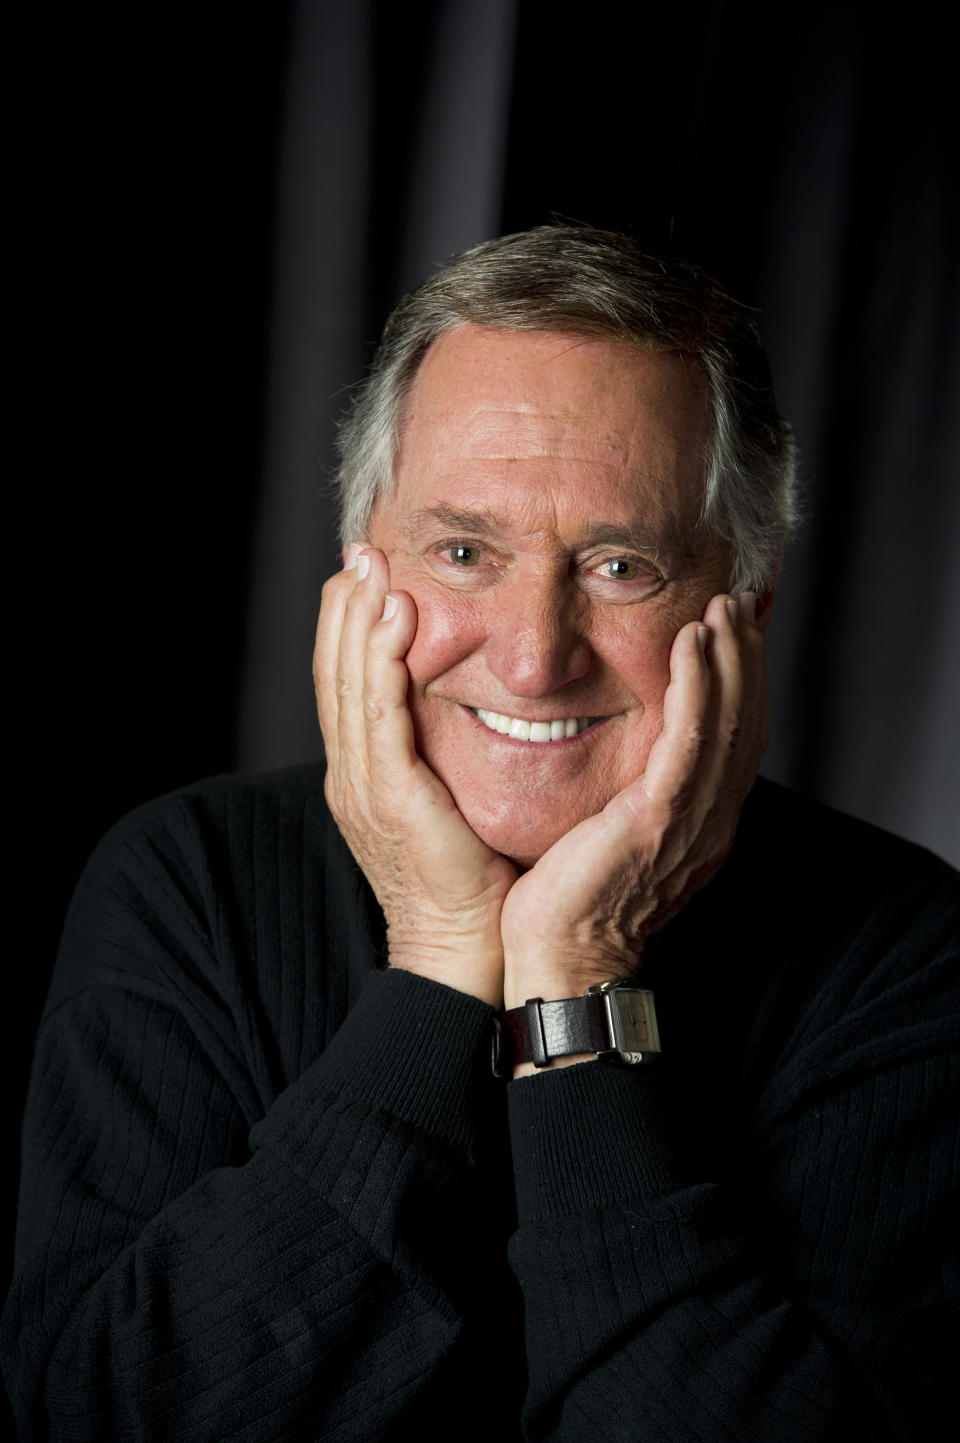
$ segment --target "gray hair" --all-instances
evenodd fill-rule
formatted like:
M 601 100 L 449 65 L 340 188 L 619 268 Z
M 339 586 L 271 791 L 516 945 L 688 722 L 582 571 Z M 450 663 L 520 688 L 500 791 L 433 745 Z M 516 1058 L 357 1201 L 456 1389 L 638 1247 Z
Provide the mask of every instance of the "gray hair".
M 681 351 L 693 357 L 700 369 L 713 422 L 705 473 L 701 524 L 732 547 L 731 589 L 765 590 L 775 577 L 782 548 L 797 518 L 795 449 L 790 428 L 778 412 L 765 351 L 750 313 L 697 267 L 646 252 L 626 236 L 585 227 L 544 226 L 482 243 L 457 255 L 401 301 L 388 320 L 371 369 L 339 427 L 341 536 L 346 541 L 364 538 L 375 502 L 392 495 L 405 401 L 427 350 L 443 332 L 468 322 L 506 331 L 559 331 L 630 343 L 645 351 Z

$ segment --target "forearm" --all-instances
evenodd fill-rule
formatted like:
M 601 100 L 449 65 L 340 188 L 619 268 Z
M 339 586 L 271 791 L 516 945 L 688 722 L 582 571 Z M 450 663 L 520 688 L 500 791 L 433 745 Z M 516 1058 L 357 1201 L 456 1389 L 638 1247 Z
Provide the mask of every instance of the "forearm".
M 138 1143 L 139 1187 L 120 1162 L 100 1168 L 95 1137 L 36 1138 L 36 1163 L 25 1180 L 21 1275 L 6 1316 L 8 1358 L 18 1355 L 13 1387 L 25 1435 L 86 1439 L 326 1436 L 369 1438 L 416 1406 L 451 1362 L 479 1280 L 488 1281 L 491 1262 L 477 1186 L 479 1085 L 483 1075 L 488 1008 L 417 978 L 380 975 L 322 1058 L 280 1096 L 251 1134 L 252 1150 L 241 1158 L 237 1117 L 232 1118 L 233 1159 L 207 1169 L 175 1199 L 136 1217 L 136 1200 L 177 1186 L 164 1145 L 162 1104 L 152 1137 Z M 213 1081 L 196 1061 L 191 1093 L 208 1105 Z M 135 1104 L 125 1111 L 128 1142 L 147 1112 Z M 169 1066 L 189 1066 L 188 1050 L 169 1045 Z M 107 1042 L 86 1027 L 93 1063 Z M 74 1172 L 62 1187 L 51 1186 L 50 1168 Z M 218 1103 L 210 1122 L 220 1131 L 226 1120 Z M 461 1227 L 476 1240 L 464 1256 Z M 57 1197 L 56 1210 L 45 1207 L 42 1196 Z
M 674 1146 L 676 1119 L 666 1120 L 657 1077 L 589 1064 L 511 1086 L 510 1108 L 520 1220 L 510 1259 L 524 1291 L 529 1379 L 524 1428 L 531 1439 L 577 1436 L 683 1443 L 686 1439 L 750 1440 L 914 1437 L 924 1412 L 925 1389 L 945 1357 L 936 1303 L 937 1282 L 908 1274 L 897 1254 L 896 1226 L 876 1189 L 863 1187 L 859 1167 L 883 1167 L 882 1156 L 898 1146 L 906 1178 L 926 1178 L 929 1143 L 878 1137 L 850 1169 L 839 1163 L 831 1177 L 812 1170 L 832 1107 L 794 1119 L 742 1177 L 698 1177 L 694 1161 Z M 858 1099 L 858 1112 L 882 1106 L 883 1086 Z M 843 1232 L 847 1241 L 837 1256 L 817 1230 Z M 853 1228 L 845 1229 L 855 1197 L 861 1210 Z M 845 1115 L 850 1099 L 839 1097 L 834 1121 Z M 892 1305 L 893 1278 L 900 1295 Z

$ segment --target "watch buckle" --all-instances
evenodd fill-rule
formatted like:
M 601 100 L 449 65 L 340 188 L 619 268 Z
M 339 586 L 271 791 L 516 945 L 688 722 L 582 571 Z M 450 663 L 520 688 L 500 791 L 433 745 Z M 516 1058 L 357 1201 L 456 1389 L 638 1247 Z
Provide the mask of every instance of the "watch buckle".
M 512 1040 L 508 1031 L 495 1014 L 492 1019 L 491 1044 L 491 1068 L 493 1076 L 500 1080 L 507 1080 L 511 1078 L 513 1069 L 512 1056 Z

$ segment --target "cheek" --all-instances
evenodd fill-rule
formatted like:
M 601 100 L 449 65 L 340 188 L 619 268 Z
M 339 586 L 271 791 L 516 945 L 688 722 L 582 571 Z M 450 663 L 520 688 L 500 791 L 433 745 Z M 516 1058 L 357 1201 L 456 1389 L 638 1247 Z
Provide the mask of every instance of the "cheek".
M 415 690 L 421 693 L 434 680 L 444 675 L 483 644 L 484 633 L 473 608 L 461 597 L 447 593 L 427 596 L 408 587 L 417 606 L 418 616 L 417 632 L 405 660 Z
M 656 613 L 639 608 L 608 609 L 591 629 L 590 640 L 592 650 L 607 671 L 615 675 L 647 709 L 658 708 L 669 681 L 669 658 L 675 632 L 671 619 L 658 617 Z

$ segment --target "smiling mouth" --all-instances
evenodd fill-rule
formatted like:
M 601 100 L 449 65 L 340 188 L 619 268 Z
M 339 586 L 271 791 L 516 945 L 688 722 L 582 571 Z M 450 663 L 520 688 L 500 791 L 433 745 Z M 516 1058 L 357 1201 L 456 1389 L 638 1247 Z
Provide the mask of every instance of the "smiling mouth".
M 574 737 L 606 718 L 586 716 L 558 718 L 547 721 L 530 721 L 479 708 L 469 708 L 488 729 L 517 740 L 539 743 L 563 740 Z

